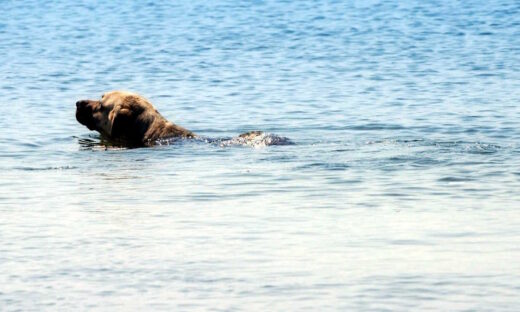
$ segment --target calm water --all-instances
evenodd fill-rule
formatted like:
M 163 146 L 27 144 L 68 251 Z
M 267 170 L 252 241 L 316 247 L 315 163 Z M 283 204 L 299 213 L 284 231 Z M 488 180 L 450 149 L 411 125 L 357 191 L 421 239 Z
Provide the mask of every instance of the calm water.
M 520 4 L 515 1 L 361 1 L 188 1 L 127 4 L 121 1 L 75 4 L 71 2 L 1 1 L 0 45 L 0 311 L 83 310 L 217 310 L 221 311 L 356 310 L 478 310 L 519 311 L 520 303 Z M 97 134 L 78 124 L 73 116 L 77 99 L 94 98 L 111 89 L 133 90 L 149 98 L 165 117 L 201 135 L 224 138 L 257 128 L 291 138 L 297 145 L 262 148 L 223 147 L 197 142 L 137 149 L 107 149 Z

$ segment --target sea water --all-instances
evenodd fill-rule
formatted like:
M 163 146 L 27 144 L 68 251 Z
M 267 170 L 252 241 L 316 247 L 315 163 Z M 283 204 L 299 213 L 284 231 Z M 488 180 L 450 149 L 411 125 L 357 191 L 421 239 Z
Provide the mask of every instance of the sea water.
M 0 35 L 0 311 L 86 310 L 251 311 L 372 311 L 467 311 L 478 310 L 516 311 L 520 310 L 520 7 L 516 1 L 215 1 L 1 1 Z M 195 140 L 146 148 L 127 149 L 112 146 L 75 120 L 75 101 L 96 98 L 113 89 L 132 90 L 148 98 L 166 118 L 206 138 L 225 138 L 256 129 L 290 138 L 294 145 L 259 147 L 217 145 Z

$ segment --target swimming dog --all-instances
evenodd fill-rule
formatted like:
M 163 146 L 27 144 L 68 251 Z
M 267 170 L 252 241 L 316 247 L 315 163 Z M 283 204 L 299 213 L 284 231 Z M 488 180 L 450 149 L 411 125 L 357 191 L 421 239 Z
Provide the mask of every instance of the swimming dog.
M 166 139 L 183 138 L 199 138 L 193 132 L 171 122 L 162 116 L 148 100 L 138 94 L 122 91 L 113 91 L 103 94 L 99 100 L 81 100 L 76 102 L 76 120 L 91 130 L 98 131 L 103 136 L 119 144 L 131 146 L 151 146 Z M 258 146 L 290 144 L 289 139 L 272 135 L 268 135 L 261 131 L 251 131 L 240 135 L 236 138 L 227 141 L 226 145 L 235 144 Z

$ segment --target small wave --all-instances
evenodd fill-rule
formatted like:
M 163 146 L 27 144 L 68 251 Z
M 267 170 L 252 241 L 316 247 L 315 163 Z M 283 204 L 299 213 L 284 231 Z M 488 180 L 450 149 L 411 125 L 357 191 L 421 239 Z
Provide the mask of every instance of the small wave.
M 386 130 L 401 130 L 406 129 L 402 126 L 397 124 L 388 124 L 374 123 L 370 123 L 368 124 L 352 126 L 349 126 L 348 129 L 351 130 L 371 131 Z
M 435 140 L 420 138 L 386 138 L 383 139 L 367 141 L 365 145 L 374 145 L 378 144 L 389 145 L 403 145 L 409 147 L 415 147 L 419 146 L 426 147 L 434 147 L 446 152 L 453 152 L 473 154 L 494 154 L 505 148 L 500 145 L 492 143 L 461 141 L 455 141 Z
M 427 141 L 421 138 L 396 138 L 394 139 L 384 139 L 367 141 L 365 145 L 384 144 L 394 144 L 401 145 L 399 144 L 412 145 L 422 145 Z
M 188 138 L 182 138 L 176 137 L 156 140 L 148 146 L 162 146 L 177 145 L 192 142 L 200 142 L 214 144 L 224 147 L 231 146 L 248 146 L 258 148 L 275 145 L 293 145 L 294 143 L 289 138 L 280 136 L 274 134 L 261 132 L 261 133 L 245 137 L 241 136 L 230 138 L 221 138 L 215 139 L 206 137 Z M 109 150 L 118 150 L 127 149 L 132 147 L 119 145 L 116 143 L 105 140 L 102 136 L 97 138 L 82 138 L 78 139 L 80 145 L 83 150 L 100 150 L 104 151 Z
M 297 169 L 304 169 L 302 170 L 311 169 L 321 169 L 331 171 L 340 171 L 348 169 L 350 167 L 348 164 L 344 163 L 330 163 L 321 162 L 317 163 L 311 163 L 307 164 L 297 167 Z
M 184 143 L 188 141 L 197 140 L 199 139 L 191 139 L 180 137 L 172 137 L 174 138 L 159 139 L 152 143 L 154 144 L 151 145 L 157 146 L 161 146 L 176 145 Z
M 467 182 L 475 180 L 473 178 L 465 177 L 455 177 L 449 176 L 451 177 L 444 177 L 437 180 L 440 182 L 446 182 L 450 183 L 459 182 Z
M 37 167 L 33 167 L 22 166 L 18 167 L 13 167 L 14 170 L 29 171 L 52 171 L 57 170 L 55 171 L 68 170 L 76 169 L 79 167 L 75 166 L 55 166 Z
M 477 142 L 469 145 L 465 148 L 468 153 L 473 154 L 493 154 L 497 152 L 501 149 L 501 146 L 494 144 L 490 144 Z
M 236 145 L 241 146 L 248 146 L 258 148 L 275 145 L 292 145 L 294 144 L 291 140 L 286 137 L 282 137 L 274 134 L 267 133 L 263 133 L 250 137 L 240 137 L 242 136 L 231 138 L 232 139 L 217 140 L 218 144 L 223 147 L 228 146 L 232 146 Z

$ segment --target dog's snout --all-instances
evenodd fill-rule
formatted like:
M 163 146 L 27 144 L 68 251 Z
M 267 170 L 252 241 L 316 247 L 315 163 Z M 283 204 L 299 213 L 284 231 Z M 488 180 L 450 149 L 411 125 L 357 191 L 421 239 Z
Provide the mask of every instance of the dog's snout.
M 76 107 L 79 108 L 86 106 L 88 103 L 88 101 L 82 100 L 76 102 Z
M 82 124 L 86 126 L 91 130 L 95 129 L 94 128 L 94 121 L 92 117 L 92 107 L 91 102 L 93 101 L 87 100 L 80 100 L 76 102 L 76 119 Z

